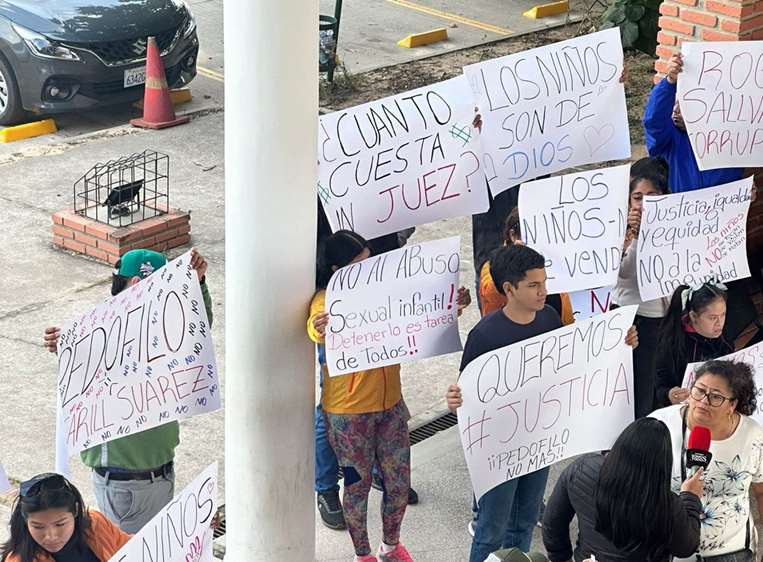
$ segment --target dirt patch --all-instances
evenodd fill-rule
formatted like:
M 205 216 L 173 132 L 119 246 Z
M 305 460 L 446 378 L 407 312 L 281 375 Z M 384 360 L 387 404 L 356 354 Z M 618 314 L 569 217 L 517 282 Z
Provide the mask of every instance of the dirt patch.
M 322 78 L 320 86 L 320 104 L 322 109 L 329 112 L 357 105 L 421 87 L 459 75 L 466 65 L 523 51 L 574 37 L 578 34 L 579 24 L 572 25 L 507 39 L 487 45 L 483 45 L 355 75 L 338 70 L 333 84 L 329 84 Z M 643 144 L 641 120 L 646 99 L 653 84 L 653 59 L 642 53 L 629 51 L 624 55 L 629 75 L 626 85 L 626 94 L 632 144 Z

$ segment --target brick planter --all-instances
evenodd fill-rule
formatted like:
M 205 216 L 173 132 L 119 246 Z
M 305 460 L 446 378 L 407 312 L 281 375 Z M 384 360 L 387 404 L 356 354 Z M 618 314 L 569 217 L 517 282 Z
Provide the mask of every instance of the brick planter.
M 664 0 L 660 6 L 659 26 L 657 54 L 659 58 L 655 63 L 656 83 L 666 74 L 668 62 L 674 52 L 679 52 L 683 41 L 716 41 L 757 40 L 763 39 L 763 0 Z
M 182 246 L 190 242 L 190 213 L 172 209 L 169 213 L 138 222 L 126 227 L 111 226 L 77 214 L 68 210 L 61 210 L 52 215 L 53 244 L 61 248 L 83 254 L 112 265 L 125 253 L 131 249 L 142 248 L 164 252 L 170 249 Z

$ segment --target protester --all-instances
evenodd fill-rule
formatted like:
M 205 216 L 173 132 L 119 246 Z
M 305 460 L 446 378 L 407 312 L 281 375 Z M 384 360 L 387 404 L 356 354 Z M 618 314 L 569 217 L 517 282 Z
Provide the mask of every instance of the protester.
M 710 430 L 712 459 L 704 474 L 705 488 L 704 509 L 698 554 L 706 561 L 721 562 L 753 562 L 755 528 L 750 509 L 750 492 L 752 492 L 758 512 L 763 517 L 763 428 L 750 417 L 757 409 L 757 390 L 750 365 L 723 360 L 711 360 L 699 368 L 686 405 L 674 405 L 654 412 L 651 416 L 664 422 L 671 433 L 673 450 L 672 487 L 675 491 L 686 477 L 686 449 L 689 435 L 696 426 L 704 426 Z
M 645 302 L 641 300 L 637 278 L 638 250 L 637 242 L 641 221 L 643 200 L 644 196 L 663 195 L 668 193 L 668 166 L 662 158 L 642 158 L 633 164 L 631 168 L 629 187 L 629 208 L 626 234 L 617 283 L 612 293 L 612 303 L 617 306 L 638 305 L 635 322 L 639 335 L 639 345 L 634 351 L 633 363 L 634 369 L 634 411 L 636 419 L 646 416 L 654 409 L 655 383 L 654 374 L 660 324 L 667 311 L 669 302 L 667 298 L 656 299 Z
M 179 443 L 179 424 L 175 421 L 168 423 L 130 436 L 122 437 L 82 451 L 81 458 L 85 465 L 91 468 L 95 495 L 100 510 L 124 531 L 132 534 L 136 533 L 160 511 L 174 496 L 174 452 Z M 166 264 L 166 257 L 160 253 L 143 249 L 127 251 L 116 264 L 112 279 L 111 295 L 115 296 L 127 288 L 138 283 Z M 193 248 L 191 255 L 191 265 L 197 273 L 210 326 L 213 322 L 212 303 L 206 282 L 207 261 Z M 44 344 L 51 353 L 56 353 L 60 331 L 59 327 L 50 327 L 45 329 Z
M 696 552 L 700 538 L 701 499 L 704 489 L 701 471 L 682 482 L 679 496 L 671 492 L 670 485 L 673 458 L 670 434 L 665 424 L 655 419 L 643 418 L 630 424 L 620 435 L 608 453 L 591 453 L 579 457 L 563 471 L 548 502 L 543 523 L 543 541 L 551 562 L 565 562 L 573 558 L 573 549 L 570 539 L 570 522 L 577 515 L 578 535 L 573 560 L 580 562 L 592 554 L 599 560 L 667 562 L 671 555 L 688 556 Z
M 316 502 L 319 514 L 324 525 L 332 530 L 347 530 L 339 494 L 339 467 L 336 455 L 329 440 L 320 403 L 316 406 L 314 423 L 315 431 L 315 480 Z M 403 231 L 389 234 L 367 241 L 372 256 L 403 247 L 416 228 L 411 228 Z M 320 253 L 324 241 L 333 233 L 320 198 L 318 198 L 317 235 L 317 247 Z M 372 487 L 382 490 L 383 486 L 376 463 L 372 475 Z M 418 494 L 411 486 L 408 493 L 408 505 L 415 505 L 419 502 Z M 317 358 L 318 380 L 322 388 L 323 382 L 321 365 L 325 362 L 320 354 Z M 320 265 L 316 259 L 316 281 L 321 274 Z M 319 354 L 324 352 L 321 347 Z
M 482 316 L 503 308 L 506 304 L 506 295 L 499 291 L 490 272 L 490 262 L 488 259 L 481 268 L 479 276 L 480 311 Z M 550 306 L 559 314 L 563 325 L 568 325 L 574 322 L 573 308 L 568 293 L 547 295 L 546 303 Z M 503 247 L 514 244 L 524 244 L 521 234 L 521 230 L 518 207 L 514 207 L 509 214 L 505 223 Z
M 10 537 L 0 548 L 0 562 L 102 562 L 108 562 L 131 537 L 98 512 L 87 508 L 80 493 L 66 478 L 58 474 L 47 473 L 38 475 L 22 483 L 10 517 Z
M 666 315 L 659 330 L 659 343 L 656 362 L 656 386 L 655 403 L 658 408 L 682 402 L 689 396 L 689 389 L 681 387 L 688 363 L 718 358 L 733 352 L 734 348 L 722 335 L 726 314 L 726 285 L 711 280 L 695 288 L 682 285 L 675 289 Z
M 646 145 L 650 156 L 660 156 L 667 160 L 670 171 L 669 183 L 671 192 L 675 193 L 716 186 L 738 180 L 743 177 L 743 170 L 739 168 L 724 168 L 700 171 L 695 158 L 676 97 L 678 75 L 683 69 L 683 61 L 681 53 L 675 53 L 669 61 L 667 74 L 653 89 L 647 102 L 643 120 Z
M 382 504 L 383 537 L 377 556 L 381 562 L 412 561 L 410 554 L 399 541 L 400 529 L 407 504 L 410 481 L 410 444 L 407 421 L 410 416 L 402 399 L 399 365 L 384 366 L 333 377 L 329 376 L 325 359 L 324 337 L 330 316 L 325 311 L 325 289 L 334 271 L 367 258 L 372 254 L 366 241 L 355 232 L 340 230 L 328 237 L 322 244 L 318 283 L 319 288 L 312 300 L 307 326 L 308 336 L 319 346 L 323 383 L 321 404 L 329 439 L 344 474 L 343 513 L 354 546 L 356 562 L 369 562 L 377 560 L 371 553 L 367 527 L 367 505 L 372 477 L 372 467 L 377 461 L 384 485 Z M 471 301 L 467 290 L 460 288 L 457 300 L 459 311 Z
M 546 275 L 543 256 L 527 246 L 515 244 L 497 249 L 491 261 L 491 272 L 497 287 L 501 287 L 507 298 L 506 307 L 482 318 L 469 333 L 461 361 L 461 371 L 476 358 L 486 353 L 562 327 L 560 317 L 546 302 Z M 544 468 L 503 483 L 484 494 L 478 502 L 479 513 L 470 555 L 470 562 L 483 562 L 490 553 L 502 548 L 516 547 L 523 551 L 529 550 L 533 529 L 537 522 L 549 469 Z M 463 404 L 459 385 L 449 385 L 446 396 L 448 407 L 454 411 Z M 625 342 L 635 347 L 638 343 L 635 328 L 630 328 Z

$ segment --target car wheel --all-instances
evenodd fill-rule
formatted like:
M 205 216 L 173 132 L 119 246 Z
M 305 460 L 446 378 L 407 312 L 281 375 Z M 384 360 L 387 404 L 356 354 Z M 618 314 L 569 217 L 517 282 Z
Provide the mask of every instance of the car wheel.
M 0 56 L 0 125 L 13 125 L 24 119 L 26 113 L 22 108 L 20 96 L 14 73 L 6 61 Z

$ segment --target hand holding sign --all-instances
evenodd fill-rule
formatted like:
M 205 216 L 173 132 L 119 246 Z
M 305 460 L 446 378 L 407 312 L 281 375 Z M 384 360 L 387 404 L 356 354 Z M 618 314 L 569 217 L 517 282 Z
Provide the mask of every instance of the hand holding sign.
M 754 167 L 763 165 L 763 82 L 761 78 L 763 55 L 763 41 L 703 42 L 687 42 L 683 43 L 681 48 L 683 56 L 676 61 L 676 72 L 682 72 L 677 84 L 677 97 L 683 119 L 699 169 L 703 170 L 738 167 Z
M 190 416 L 220 408 L 220 393 L 213 342 L 199 282 L 199 273 L 206 268 L 204 260 L 196 252 L 188 252 L 77 319 L 61 330 L 57 340 L 59 359 L 58 408 L 63 418 L 61 424 L 69 453 Z M 51 350 L 57 333 L 55 329 L 48 329 L 45 336 Z
M 484 493 L 506 481 L 540 469 L 559 461 L 584 452 L 607 449 L 633 417 L 632 344 L 638 343 L 631 329 L 637 306 L 629 306 L 549 332 L 479 356 L 462 371 L 458 385 L 449 386 L 447 397 L 449 408 L 457 407 L 462 444 L 475 494 L 478 500 Z

